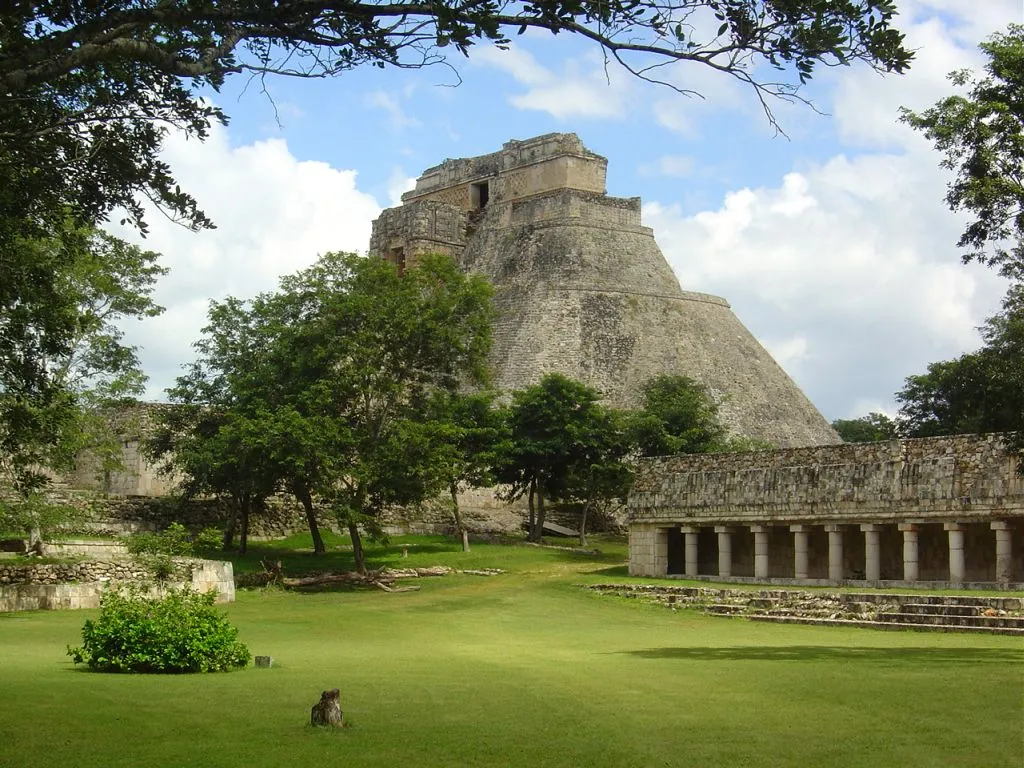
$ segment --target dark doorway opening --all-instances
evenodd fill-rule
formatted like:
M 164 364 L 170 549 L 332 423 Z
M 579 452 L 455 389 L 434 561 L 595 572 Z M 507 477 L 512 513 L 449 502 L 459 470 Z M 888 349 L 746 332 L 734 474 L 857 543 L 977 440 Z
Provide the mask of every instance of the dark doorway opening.
M 487 205 L 489 198 L 489 182 L 472 183 L 470 188 L 471 196 L 471 205 L 474 210 L 478 210 L 482 209 Z

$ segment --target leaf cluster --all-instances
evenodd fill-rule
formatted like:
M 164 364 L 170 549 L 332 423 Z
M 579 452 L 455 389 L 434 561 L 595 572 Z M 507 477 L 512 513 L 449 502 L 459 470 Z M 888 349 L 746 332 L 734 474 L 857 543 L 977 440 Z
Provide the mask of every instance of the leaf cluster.
M 997 33 L 979 47 L 987 57 L 984 76 L 979 77 L 966 70 L 954 71 L 948 76 L 953 85 L 967 91 L 947 96 L 922 113 L 902 108 L 902 120 L 925 135 L 944 156 L 940 164 L 956 173 L 947 190 L 946 201 L 951 210 L 967 214 L 971 219 L 957 242 L 964 262 L 976 261 L 999 268 L 1004 275 L 1019 279 L 1024 273 L 1024 25 L 1011 24 L 1005 33 Z
M 102 596 L 98 620 L 86 620 L 82 632 L 82 646 L 67 649 L 75 664 L 84 663 L 94 670 L 107 672 L 174 673 L 219 672 L 247 666 L 251 656 L 246 646 L 237 639 L 238 631 L 214 605 L 216 592 L 199 593 L 185 586 L 180 589 L 168 588 L 163 597 L 148 597 L 139 590 L 109 590 Z

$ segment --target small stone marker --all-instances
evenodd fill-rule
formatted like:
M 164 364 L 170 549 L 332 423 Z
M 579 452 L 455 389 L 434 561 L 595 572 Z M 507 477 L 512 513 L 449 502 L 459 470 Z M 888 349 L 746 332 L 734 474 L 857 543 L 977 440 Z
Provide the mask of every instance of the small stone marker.
M 311 725 L 316 726 L 327 726 L 342 727 L 342 711 L 340 707 L 340 692 L 338 688 L 333 690 L 323 691 L 319 702 L 312 707 L 311 714 Z
M 403 545 L 402 555 L 403 559 L 408 557 L 408 547 L 404 546 Z
M 254 662 L 257 668 L 271 668 L 273 665 L 273 657 L 269 656 L 255 656 Z

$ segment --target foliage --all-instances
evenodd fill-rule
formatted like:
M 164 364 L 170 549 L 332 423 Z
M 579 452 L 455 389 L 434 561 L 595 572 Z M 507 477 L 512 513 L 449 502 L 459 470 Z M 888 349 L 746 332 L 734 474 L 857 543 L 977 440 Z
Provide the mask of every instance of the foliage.
M 872 412 L 865 416 L 854 419 L 838 419 L 832 422 L 831 426 L 835 429 L 844 442 L 849 443 L 869 442 L 893 439 L 898 437 L 897 423 L 884 413 Z
M 155 555 L 165 555 L 173 557 L 190 557 L 197 556 L 219 544 L 220 532 L 211 528 L 205 529 L 194 536 L 179 522 L 172 522 L 165 530 L 154 533 L 138 533 L 127 539 L 128 553 L 136 555 L 148 554 Z
M 497 479 L 508 487 L 503 495 L 510 500 L 527 497 L 529 502 L 529 541 L 539 542 L 542 538 L 545 515 L 545 499 L 591 500 L 598 495 L 616 495 L 628 480 L 628 472 L 619 466 L 628 446 L 622 432 L 621 420 L 599 403 L 599 392 L 559 373 L 547 374 L 536 384 L 513 393 L 508 419 L 509 437 L 498 456 Z
M 102 469 L 115 468 L 119 451 L 108 428 L 102 406 L 111 402 L 119 403 L 142 392 L 144 380 L 135 348 L 125 344 L 118 324 L 125 319 L 152 317 L 164 311 L 151 298 L 156 279 L 167 271 L 156 263 L 158 255 L 126 243 L 92 227 L 77 226 L 64 219 L 57 230 L 44 237 L 18 239 L 9 251 L 0 250 L 0 329 L 0 471 L 24 494 L 46 484 L 44 470 L 68 467 L 77 452 L 87 447 L 102 458 Z M 2 279 L 7 269 L 18 271 L 8 284 Z M 22 281 L 33 287 L 27 293 L 17 290 Z
M 82 632 L 83 646 L 67 649 L 75 664 L 84 663 L 96 670 L 110 672 L 143 672 L 182 673 L 227 671 L 248 665 L 250 652 L 237 638 L 238 631 L 214 605 L 217 592 L 198 593 L 186 587 L 181 589 L 168 588 L 164 597 L 148 597 L 137 591 L 108 590 L 101 598 L 100 614 L 97 620 L 86 620 Z
M 468 551 L 468 532 L 460 512 L 458 497 L 460 489 L 488 487 L 495 485 L 495 465 L 508 437 L 507 412 L 495 404 L 495 393 L 487 390 L 471 392 L 440 390 L 432 397 L 430 405 L 430 418 L 438 424 L 441 434 L 439 448 L 446 454 L 439 459 L 438 465 L 450 497 L 456 530 L 462 539 L 464 548 Z
M 36 491 L 7 498 L 0 498 L 0 531 L 21 532 L 29 534 L 44 535 L 60 528 L 72 527 L 86 518 L 86 513 L 72 505 L 51 501 L 41 492 Z
M 388 262 L 331 252 L 308 269 L 282 279 L 280 289 L 245 303 L 232 299 L 212 306 L 197 360 L 171 393 L 172 399 L 196 410 L 175 439 L 188 448 L 177 466 L 198 485 L 211 488 L 248 487 L 255 495 L 279 487 L 293 493 L 305 509 L 317 553 L 325 550 L 316 525 L 314 502 L 350 530 L 359 569 L 363 569 L 360 529 L 380 536 L 379 515 L 388 505 L 415 504 L 447 487 L 446 464 L 452 453 L 446 447 L 451 431 L 431 408 L 439 393 L 454 393 L 464 384 L 481 382 L 490 341 L 490 287 L 482 278 L 463 275 L 450 258 L 424 255 L 401 276 Z
M 651 378 L 644 386 L 642 406 L 632 422 L 633 437 L 641 456 L 653 456 L 689 453 L 706 453 L 721 450 L 728 445 L 726 430 L 719 420 L 718 406 L 704 386 L 686 376 L 662 375 Z
M 977 77 L 967 70 L 954 71 L 948 76 L 955 87 L 968 89 L 966 93 L 948 96 L 920 114 L 903 108 L 903 121 L 924 133 L 944 156 L 941 165 L 957 174 L 947 189 L 946 201 L 952 211 L 965 213 L 973 217 L 958 241 L 964 262 L 975 260 L 998 268 L 1008 276 L 1024 277 L 1024 107 L 1024 26 L 1012 23 L 1005 33 L 997 33 L 979 46 L 988 58 L 984 77 Z
M 900 405 L 899 425 L 901 433 L 911 437 L 1003 431 L 1018 431 L 1024 429 L 1024 288 L 1018 283 L 1008 291 L 1001 311 L 986 321 L 981 330 L 984 343 L 981 349 L 953 360 L 930 363 L 927 373 L 908 377 L 904 389 L 895 395 Z

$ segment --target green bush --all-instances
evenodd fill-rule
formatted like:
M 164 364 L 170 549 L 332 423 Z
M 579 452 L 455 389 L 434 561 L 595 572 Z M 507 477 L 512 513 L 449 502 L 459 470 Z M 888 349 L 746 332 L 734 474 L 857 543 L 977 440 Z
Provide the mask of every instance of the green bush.
M 85 663 L 93 669 L 115 672 L 203 672 L 224 671 L 248 665 L 251 653 L 237 638 L 238 630 L 214 606 L 215 592 L 200 593 L 187 587 L 180 589 L 168 589 L 162 598 L 147 597 L 136 589 L 124 591 L 112 590 L 102 595 L 99 619 L 86 621 L 82 630 L 83 646 L 67 649 L 76 664 Z
M 194 554 L 193 544 L 187 529 L 179 523 L 173 522 L 164 531 L 157 533 L 144 533 L 136 534 L 127 541 L 127 548 L 130 554 L 139 555 L 190 556 Z

